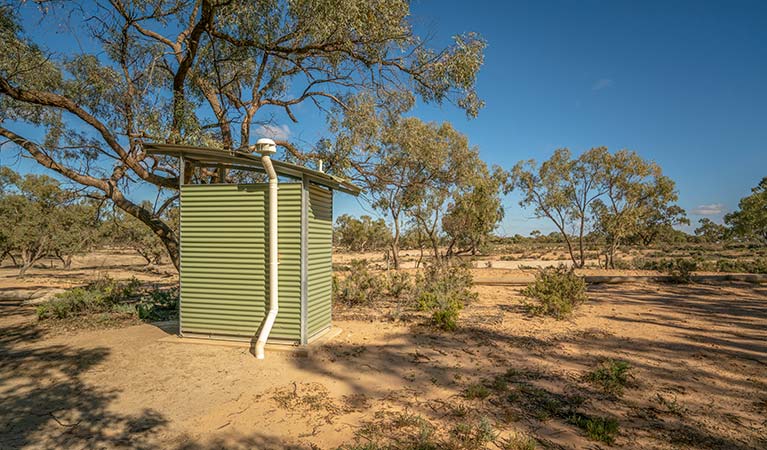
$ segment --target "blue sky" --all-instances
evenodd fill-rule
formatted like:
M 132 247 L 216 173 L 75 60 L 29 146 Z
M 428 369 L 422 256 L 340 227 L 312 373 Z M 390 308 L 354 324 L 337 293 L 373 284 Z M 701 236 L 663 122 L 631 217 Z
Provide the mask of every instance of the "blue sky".
M 612 150 L 627 148 L 659 163 L 677 185 L 681 203 L 694 223 L 704 215 L 718 221 L 767 174 L 767 1 L 532 1 L 415 1 L 411 9 L 417 33 L 432 36 L 432 46 L 446 46 L 453 34 L 477 30 L 488 42 L 485 63 L 479 75 L 478 92 L 487 103 L 477 119 L 468 120 L 456 107 L 419 105 L 413 113 L 429 121 L 450 121 L 478 146 L 483 160 L 509 169 L 518 159 L 546 159 L 556 148 L 568 147 L 576 154 L 592 147 L 606 145 Z M 554 228 L 517 206 L 518 198 L 513 194 L 505 198 L 506 217 L 498 231 L 502 235 L 525 234 L 536 228 L 548 233 Z M 299 109 L 299 124 L 276 121 L 283 131 L 299 141 L 313 142 L 324 134 L 322 118 L 308 107 Z M 364 204 L 346 195 L 336 196 L 335 213 L 359 214 L 369 210 Z M 47 46 L 76 45 L 63 39 L 66 34 L 42 38 Z M 13 164 L 8 155 L 0 155 L 2 164 Z M 29 164 L 19 164 L 20 169 L 30 168 Z
M 412 13 L 419 34 L 433 36 L 433 46 L 448 45 L 453 34 L 478 30 L 488 42 L 485 63 L 479 75 L 478 92 L 487 103 L 478 118 L 469 120 L 455 107 L 420 106 L 413 112 L 428 121 L 450 121 L 478 146 L 483 160 L 510 169 L 519 159 L 546 159 L 556 148 L 569 147 L 575 154 L 603 144 L 613 150 L 627 148 L 659 163 L 666 174 L 677 182 L 680 205 L 686 209 L 693 225 L 704 216 L 720 222 L 767 172 L 767 2 L 644 1 L 546 1 L 506 2 L 484 1 L 419 1 L 413 2 Z M 555 228 L 545 221 L 532 219 L 532 212 L 518 207 L 518 197 L 512 194 L 503 199 L 507 214 L 498 231 L 500 235 L 526 234 L 534 228 L 550 233 Z M 337 196 L 336 212 L 364 213 L 370 209 L 348 196 Z M 312 142 L 322 130 L 290 123 L 291 133 Z

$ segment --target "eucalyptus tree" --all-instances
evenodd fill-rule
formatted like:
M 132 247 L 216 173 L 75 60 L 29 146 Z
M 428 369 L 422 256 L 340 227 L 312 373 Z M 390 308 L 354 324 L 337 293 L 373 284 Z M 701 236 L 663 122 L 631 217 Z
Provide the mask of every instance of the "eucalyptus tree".
M 473 175 L 459 184 L 454 192 L 450 203 L 445 214 L 442 219 L 442 227 L 448 241 L 446 254 L 450 255 L 469 252 L 474 255 L 487 245 L 492 234 L 499 222 L 503 219 L 504 213 L 500 195 L 509 175 L 499 167 L 493 167 L 492 172 L 481 161 L 477 161 Z
M 433 49 L 413 32 L 406 0 L 105 0 L 92 2 L 3 2 L 0 19 L 0 134 L 42 165 L 83 186 L 144 223 L 162 241 L 174 263 L 178 263 L 178 242 L 171 226 L 130 194 L 142 183 L 170 193 L 178 186 L 179 174 L 169 159 L 147 156 L 140 145 L 145 140 L 213 146 L 228 150 L 248 147 L 253 126 L 280 114 L 295 122 L 313 106 L 324 114 L 334 109 L 355 115 L 351 99 L 364 93 L 376 110 L 396 103 L 404 111 L 416 101 L 453 104 L 475 117 L 483 104 L 475 92 L 476 75 L 483 61 L 484 41 L 474 33 L 456 35 L 451 46 Z M 18 23 L 19 8 L 28 16 L 38 15 L 40 28 L 60 23 L 61 41 L 81 44 L 71 52 L 53 53 L 35 41 L 42 33 L 26 33 Z M 294 159 L 315 157 L 315 152 L 305 153 L 285 139 L 278 142 Z M 198 176 L 217 178 L 216 173 L 201 172 Z M 353 151 L 345 155 L 352 162 L 359 156 Z
M 114 245 L 131 249 L 144 259 L 147 266 L 158 265 L 162 262 L 162 257 L 165 253 L 162 241 L 136 218 L 118 209 L 108 211 L 100 229 L 104 241 Z M 152 205 L 147 201 L 143 201 L 141 207 L 153 210 Z M 171 225 L 174 220 L 167 215 L 162 218 Z
M 441 262 L 443 258 L 439 249 L 444 237 L 443 219 L 448 212 L 448 206 L 453 196 L 469 190 L 472 182 L 486 168 L 485 164 L 479 157 L 478 148 L 469 145 L 468 138 L 456 130 L 448 123 L 437 125 L 432 123 L 426 124 L 417 121 L 415 127 L 417 139 L 402 139 L 399 145 L 404 147 L 408 162 L 414 175 L 402 197 L 406 215 L 413 224 L 420 229 L 424 238 L 430 245 L 435 261 Z
M 352 251 L 364 251 L 385 249 L 389 246 L 391 239 L 391 232 L 383 219 L 374 219 L 367 215 L 363 215 L 358 219 L 347 214 L 343 214 L 337 218 L 334 230 L 334 240 L 337 245 L 343 246 Z
M 621 150 L 612 154 L 604 147 L 593 148 L 573 159 L 568 149 L 558 149 L 550 158 L 539 165 L 534 161 L 521 161 L 512 168 L 509 190 L 522 191 L 521 207 L 534 207 L 536 217 L 547 218 L 555 225 L 567 248 L 573 263 L 576 267 L 583 267 L 586 261 L 585 246 L 587 235 L 605 242 L 604 251 L 607 266 L 612 266 L 615 253 L 621 245 L 632 239 L 651 242 L 661 230 L 686 222 L 685 211 L 673 203 L 677 200 L 674 181 L 662 174 L 661 168 L 653 162 L 643 160 L 636 152 Z
M 752 239 L 767 245 L 767 177 L 763 177 L 757 186 L 752 189 L 752 193 L 739 201 L 739 209 L 725 216 L 725 223 L 731 227 L 732 233 L 736 236 L 746 239 Z
M 653 219 L 653 223 L 677 224 L 686 222 L 683 210 L 674 204 L 678 198 L 674 181 L 663 174 L 660 166 L 652 161 L 646 161 L 633 151 L 621 150 L 613 154 L 607 154 L 601 165 L 601 183 L 604 187 L 604 196 L 596 199 L 592 206 L 595 217 L 597 234 L 603 236 L 604 244 L 605 268 L 614 268 L 614 259 L 618 248 L 634 235 L 642 231 L 647 225 L 648 218 L 662 218 Z
M 468 182 L 476 167 L 485 165 L 478 157 L 478 150 L 469 146 L 467 137 L 456 130 L 448 123 L 427 123 L 413 117 L 388 119 L 370 129 L 369 137 L 364 140 L 371 149 L 374 163 L 367 167 L 355 167 L 354 172 L 362 174 L 373 207 L 381 212 L 391 221 L 393 232 L 391 243 L 392 257 L 395 269 L 400 267 L 399 253 L 401 237 L 405 223 L 418 229 L 422 242 L 428 242 L 436 259 L 440 259 L 441 223 L 449 201 L 460 185 Z
M 633 235 L 629 236 L 628 241 L 637 243 L 644 246 L 648 246 L 659 241 L 674 241 L 682 237 L 686 236 L 686 232 L 678 236 L 678 231 L 674 227 L 680 225 L 689 225 L 690 222 L 686 215 L 686 211 L 677 205 L 669 202 L 664 202 L 663 197 L 657 197 L 661 202 L 646 210 L 638 220 Z
M 62 262 L 64 269 L 70 269 L 74 256 L 84 254 L 102 244 L 101 224 L 99 214 L 99 205 L 87 199 L 81 199 L 58 208 L 50 218 L 52 222 L 51 230 L 53 242 L 51 253 Z
M 19 255 L 19 276 L 23 276 L 35 263 L 52 254 L 57 247 L 57 235 L 58 219 L 63 208 L 74 198 L 71 192 L 61 189 L 59 182 L 53 178 L 43 175 L 28 174 L 22 177 L 5 168 L 7 184 L 0 192 L 0 227 L 2 231 L 6 254 L 14 252 Z
M 585 238 L 591 226 L 590 210 L 595 201 L 605 193 L 605 186 L 602 182 L 602 164 L 610 156 L 605 146 L 590 149 L 574 160 L 569 150 L 565 148 L 556 150 L 550 158 L 539 165 L 534 160 L 520 161 L 512 168 L 510 182 L 507 186 L 507 192 L 517 190 L 523 195 L 519 205 L 526 208 L 532 206 L 536 217 L 549 219 L 555 226 L 563 238 L 573 264 L 577 267 L 583 267 L 585 263 Z
M 698 221 L 699 225 L 694 231 L 695 235 L 699 237 L 703 242 L 712 243 L 718 243 L 724 241 L 727 237 L 729 231 L 726 226 L 717 223 L 708 218 L 702 218 Z

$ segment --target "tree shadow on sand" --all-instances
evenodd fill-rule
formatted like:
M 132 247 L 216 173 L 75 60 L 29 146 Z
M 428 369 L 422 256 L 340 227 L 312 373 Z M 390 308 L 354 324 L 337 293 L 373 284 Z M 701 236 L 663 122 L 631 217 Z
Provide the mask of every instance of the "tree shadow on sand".
M 308 358 L 295 359 L 295 365 L 306 372 L 342 383 L 349 391 L 408 410 L 442 418 L 451 416 L 450 409 L 467 406 L 492 419 L 502 427 L 516 423 L 536 434 L 543 429 L 543 438 L 554 436 L 549 445 L 573 445 L 557 438 L 562 429 L 584 439 L 584 430 L 578 428 L 579 417 L 616 417 L 622 426 L 616 445 L 633 448 L 633 436 L 642 436 L 650 446 L 679 446 L 704 449 L 741 449 L 766 448 L 765 427 L 742 415 L 732 403 L 752 404 L 760 394 L 761 384 L 740 373 L 744 370 L 758 374 L 765 358 L 764 331 L 767 303 L 758 296 L 727 301 L 729 306 L 716 302 L 717 289 L 704 286 L 690 288 L 676 287 L 666 294 L 655 289 L 626 293 L 616 289 L 605 289 L 596 301 L 609 301 L 617 305 L 635 303 L 653 309 L 647 320 L 667 325 L 673 330 L 663 338 L 627 339 L 597 330 L 580 330 L 544 338 L 519 335 L 482 326 L 475 316 L 454 333 L 446 333 L 422 326 L 413 326 L 409 332 L 391 332 L 372 345 L 330 341 Z M 580 377 L 607 355 L 627 361 L 643 378 L 624 399 L 601 393 Z M 713 333 L 705 324 L 696 328 L 661 317 L 666 309 L 702 316 L 712 324 L 730 321 L 734 334 Z M 682 392 L 695 392 L 697 404 L 675 405 L 676 393 L 662 389 L 678 389 Z M 481 398 L 467 401 L 465 393 L 473 385 L 483 385 L 487 390 L 475 389 Z M 709 364 L 690 364 L 706 357 Z M 559 370 L 563 363 L 578 370 Z M 629 325 L 631 318 L 613 316 Z M 393 393 L 392 386 L 400 386 L 399 394 Z M 579 445 L 595 445 L 583 439 Z M 720 398 L 727 406 L 714 404 Z M 514 315 L 513 309 L 501 308 Z M 498 381 L 507 373 L 505 382 Z
M 168 422 L 161 415 L 149 408 L 136 415 L 117 413 L 110 409 L 110 405 L 118 395 L 117 391 L 94 386 L 83 380 L 84 373 L 93 369 L 109 355 L 109 349 L 99 347 L 86 349 L 60 345 L 41 346 L 42 330 L 33 322 L 27 321 L 4 327 L 0 335 L 0 448 L 9 449 L 31 446 L 46 448 L 101 448 L 105 447 L 156 448 L 152 441 L 156 432 Z M 0 308 L 0 315 L 12 314 L 9 307 Z

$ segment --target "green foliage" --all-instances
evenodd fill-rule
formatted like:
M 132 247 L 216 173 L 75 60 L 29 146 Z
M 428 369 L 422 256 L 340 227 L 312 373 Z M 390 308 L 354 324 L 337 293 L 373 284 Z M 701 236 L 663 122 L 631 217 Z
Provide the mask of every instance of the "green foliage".
M 477 245 L 481 243 L 487 227 L 492 231 L 499 220 L 498 209 L 490 205 L 487 217 L 468 217 L 470 211 L 462 208 L 463 199 L 467 202 L 478 201 L 497 196 L 497 180 L 492 178 L 483 162 L 479 159 L 478 150 L 470 146 L 467 137 L 459 132 L 449 123 L 426 123 L 417 118 L 381 117 L 363 117 L 351 123 L 340 122 L 335 130 L 337 143 L 333 148 L 337 151 L 345 146 L 357 146 L 374 155 L 362 170 L 373 208 L 387 216 L 393 225 L 392 250 L 395 268 L 399 268 L 399 248 L 405 222 L 415 234 L 406 245 L 417 248 L 425 243 L 438 259 L 440 242 L 446 235 L 440 225 L 452 198 L 455 212 L 447 222 L 453 233 L 463 232 L 471 233 L 470 237 Z M 471 230 L 459 230 L 459 221 L 474 220 Z M 462 233 L 460 245 L 469 244 Z M 475 187 L 480 187 L 475 197 L 470 194 Z M 359 136 L 360 129 L 366 131 L 364 138 Z
M 477 423 L 460 423 L 454 426 L 450 431 L 451 443 L 450 448 L 470 450 L 484 449 L 488 443 L 494 442 L 497 438 L 497 434 L 494 430 L 488 418 L 482 417 Z
M 390 296 L 396 299 L 406 298 L 413 290 L 413 281 L 412 277 L 409 273 L 401 271 L 389 271 L 388 286 L 388 292 Z
M 522 433 L 514 433 L 514 434 L 505 439 L 499 443 L 499 448 L 502 450 L 536 450 L 537 446 L 537 441 L 532 437 L 526 434 Z
M 619 424 L 617 420 L 613 418 L 601 417 L 593 417 L 578 413 L 576 413 L 569 418 L 569 422 L 584 430 L 589 438 L 593 440 L 603 442 L 609 444 L 613 444 L 616 437 L 619 431 Z
M 695 235 L 701 238 L 702 242 L 716 243 L 724 241 L 727 237 L 728 231 L 726 226 L 718 224 L 707 218 L 703 218 L 699 220 L 699 227 L 694 230 Z
M 674 203 L 677 199 L 674 182 L 664 175 L 657 164 L 644 160 L 634 152 L 623 150 L 611 154 L 603 147 L 591 149 L 573 160 L 568 149 L 558 149 L 551 158 L 538 166 L 534 161 L 523 161 L 516 164 L 512 170 L 511 181 L 507 189 L 519 190 L 523 195 L 520 205 L 524 207 L 532 206 L 537 217 L 546 218 L 552 221 L 562 235 L 575 267 L 582 267 L 585 263 L 584 238 L 590 233 L 603 242 L 606 267 L 613 267 L 615 254 L 620 245 L 633 241 L 639 241 L 647 245 L 659 235 L 668 231 L 676 224 L 688 223 L 684 211 Z M 577 230 L 574 236 L 567 234 L 568 230 Z
M 716 263 L 716 269 L 718 272 L 741 273 L 767 274 L 767 258 L 758 258 L 751 261 L 739 259 L 735 260 L 725 259 L 727 260 L 718 260 Z
M 364 215 L 357 219 L 346 214 L 343 214 L 337 218 L 334 230 L 334 240 L 336 244 L 347 248 L 352 251 L 356 251 L 361 252 L 373 250 L 380 250 L 385 248 L 389 245 L 392 238 L 391 232 L 383 219 L 373 220 L 370 216 Z
M 476 399 L 483 400 L 490 396 L 491 392 L 487 387 L 482 384 L 479 383 L 475 384 L 471 384 L 464 390 L 463 394 L 464 398 L 471 400 Z
M 476 173 L 468 179 L 458 183 L 457 189 L 453 193 L 452 201 L 442 219 L 442 227 L 448 242 L 448 255 L 454 252 L 469 252 L 474 255 L 488 246 L 491 234 L 503 217 L 504 213 L 500 196 L 501 188 L 505 182 L 508 175 L 498 167 L 494 167 L 493 174 L 489 172 L 483 164 L 477 167 Z
M 352 260 L 350 266 L 349 273 L 343 278 L 334 277 L 334 297 L 337 301 L 352 306 L 357 305 L 368 304 L 381 298 L 385 290 L 385 281 L 383 277 L 372 272 L 369 267 L 367 260 Z
M 22 177 L 4 166 L 0 174 L 0 250 L 0 254 L 16 254 L 20 257 L 19 274 L 22 275 L 37 262 L 43 258 L 50 256 L 58 257 L 69 267 L 72 255 L 85 252 L 98 243 L 98 226 L 96 205 L 78 199 L 76 193 L 63 189 L 58 181 L 45 175 L 28 174 Z
M 667 263 L 665 270 L 673 279 L 676 283 L 688 283 L 692 281 L 692 275 L 697 269 L 697 262 L 693 260 L 681 258 L 677 258 Z
M 125 308 L 120 307 L 122 303 L 137 297 L 138 293 L 139 282 L 134 278 L 126 282 L 120 282 L 107 277 L 98 279 L 86 286 L 72 289 L 57 295 L 51 300 L 38 306 L 36 312 L 39 320 L 54 319 L 65 319 L 97 313 L 118 312 L 125 312 Z
M 426 268 L 423 274 L 419 274 L 416 284 L 418 288 L 417 301 L 420 310 L 430 312 L 432 316 L 432 323 L 439 328 L 448 331 L 452 331 L 458 329 L 458 316 L 464 305 L 476 299 L 476 294 L 471 291 L 473 284 L 471 272 L 465 267 L 442 265 L 433 265 Z
M 38 306 L 36 312 L 39 320 L 79 320 L 83 317 L 104 314 L 120 314 L 136 317 L 141 320 L 151 321 L 168 320 L 176 317 L 178 308 L 178 289 L 140 291 L 140 281 L 134 278 L 127 281 L 118 281 L 106 276 L 95 280 L 84 287 L 74 288 L 57 295 L 51 300 Z
M 618 396 L 622 395 L 624 388 L 631 382 L 631 375 L 630 373 L 631 367 L 627 362 L 618 360 L 609 359 L 600 363 L 596 369 L 584 375 L 585 380 L 600 387 L 605 392 Z
M 548 267 L 540 270 L 536 275 L 535 281 L 522 290 L 520 294 L 534 301 L 526 304 L 529 311 L 535 315 L 548 315 L 558 319 L 562 319 L 570 315 L 576 306 L 588 300 L 586 292 L 586 284 L 582 277 L 575 274 L 573 270 L 563 265 L 557 267 Z
M 752 189 L 752 194 L 740 200 L 738 210 L 726 215 L 724 219 L 727 224 L 732 228 L 732 232 L 737 236 L 743 239 L 751 239 L 756 240 L 763 244 L 767 244 L 767 177 L 764 177 L 756 187 Z
M 136 305 L 136 309 L 139 319 L 149 321 L 164 321 L 173 319 L 178 316 L 179 298 L 179 291 L 177 287 L 169 290 L 157 290 L 149 291 Z
M 339 117 L 327 114 L 332 129 L 336 120 L 345 122 L 353 132 L 339 137 L 326 159 L 330 170 L 360 173 L 375 154 L 361 137 L 367 135 L 368 116 L 395 116 L 409 110 L 418 99 L 427 103 L 452 103 L 473 118 L 484 105 L 474 88 L 486 42 L 476 33 L 458 31 L 449 45 L 433 49 L 414 32 L 409 4 L 406 0 L 362 0 L 259 2 L 236 0 L 223 2 L 108 2 L 103 5 L 57 2 L 38 8 L 30 2 L 5 2 L 0 17 L 0 116 L 4 118 L 0 134 L 41 164 L 113 201 L 117 207 L 133 216 L 162 240 L 177 264 L 178 260 L 177 234 L 173 233 L 168 218 L 129 200 L 127 193 L 138 190 L 141 184 L 164 190 L 178 186 L 176 164 L 169 158 L 155 158 L 138 149 L 142 139 L 235 149 L 250 145 L 252 127 L 278 110 L 298 121 L 297 114 L 309 113 L 302 105 L 315 105 L 321 113 L 337 111 Z M 20 24 L 22 15 L 41 28 L 57 27 L 56 17 L 69 17 L 72 32 L 87 51 L 54 55 L 37 45 L 40 33 L 25 33 Z M 218 181 L 216 174 L 198 171 L 191 176 L 202 182 Z M 328 142 L 317 142 L 318 155 Z M 30 138 L 43 135 L 42 145 Z M 288 142 L 280 142 L 291 151 L 296 149 Z M 22 130 L 32 133 L 26 137 L 16 134 Z M 369 100 L 356 105 L 356 97 Z

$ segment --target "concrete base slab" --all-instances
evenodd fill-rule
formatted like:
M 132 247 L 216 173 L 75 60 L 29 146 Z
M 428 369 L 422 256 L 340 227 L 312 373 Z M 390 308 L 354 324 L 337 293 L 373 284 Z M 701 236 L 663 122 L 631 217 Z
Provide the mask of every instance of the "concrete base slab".
M 308 357 L 311 353 L 312 349 L 329 341 L 341 334 L 343 330 L 337 327 L 331 327 L 328 331 L 319 336 L 306 346 L 302 346 L 291 343 L 268 342 L 265 349 L 266 353 L 275 352 L 297 357 Z M 178 344 L 201 345 L 242 348 L 249 348 L 251 353 L 255 354 L 255 340 L 229 340 L 200 337 L 194 337 L 180 336 L 175 333 L 159 339 L 159 342 Z

